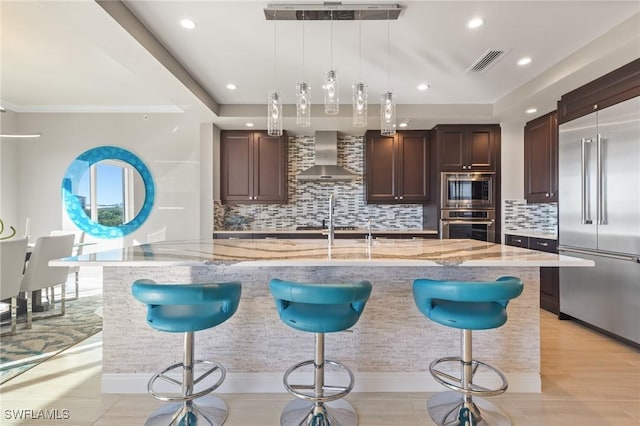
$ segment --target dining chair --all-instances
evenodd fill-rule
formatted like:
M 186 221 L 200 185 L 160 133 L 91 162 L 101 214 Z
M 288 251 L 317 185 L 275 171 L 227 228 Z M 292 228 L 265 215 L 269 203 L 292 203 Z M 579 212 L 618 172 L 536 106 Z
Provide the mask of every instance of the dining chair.
M 83 254 L 85 232 L 81 230 L 54 230 L 50 232 L 50 236 L 55 236 L 71 234 L 74 235 L 74 244 L 72 254 L 72 256 L 78 256 Z M 79 295 L 79 267 L 70 267 L 69 274 L 74 273 L 75 296 L 66 300 L 76 300 Z M 52 299 L 54 296 L 52 293 Z
M 10 331 L 1 334 L 4 335 L 12 335 L 16 333 L 17 313 L 17 297 L 20 291 L 22 274 L 24 268 L 28 241 L 25 237 L 20 239 L 0 240 L 0 300 L 9 299 L 10 309 Z
M 21 285 L 21 291 L 25 292 L 27 301 L 27 328 L 31 328 L 32 324 L 32 303 L 29 299 L 29 293 L 37 290 L 41 290 L 61 284 L 63 287 L 61 294 L 61 302 L 60 313 L 38 318 L 46 318 L 65 314 L 65 293 L 64 289 L 69 273 L 69 267 L 55 267 L 49 266 L 49 261 L 71 256 L 74 242 L 74 235 L 69 234 L 57 236 L 46 236 L 38 238 L 34 247 L 30 258 L 27 264 Z M 51 302 L 53 306 L 53 298 Z

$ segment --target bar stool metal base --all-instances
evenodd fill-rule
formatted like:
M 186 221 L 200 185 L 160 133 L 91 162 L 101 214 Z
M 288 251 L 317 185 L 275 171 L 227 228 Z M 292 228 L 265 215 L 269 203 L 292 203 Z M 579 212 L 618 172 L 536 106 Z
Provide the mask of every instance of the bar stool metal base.
M 343 399 L 317 404 L 313 402 L 298 399 L 290 402 L 286 405 L 281 415 L 280 422 L 281 426 L 353 426 L 357 425 L 357 415 L 353 406 Z
M 507 414 L 497 406 L 482 398 L 476 397 L 466 397 L 460 393 L 452 391 L 438 393 L 427 400 L 427 410 L 434 422 L 440 426 L 511 426 L 511 421 Z
M 145 426 L 200 426 L 204 425 L 215 426 L 219 426 L 224 423 L 228 415 L 228 409 L 226 403 L 220 398 L 213 396 L 205 396 L 186 403 L 173 403 L 164 405 L 154 412 L 151 415 L 145 422 Z

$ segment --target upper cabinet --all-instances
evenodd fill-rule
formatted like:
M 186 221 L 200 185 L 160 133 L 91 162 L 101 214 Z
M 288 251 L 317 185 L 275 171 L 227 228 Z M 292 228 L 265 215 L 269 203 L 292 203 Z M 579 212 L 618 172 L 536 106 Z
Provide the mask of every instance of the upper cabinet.
M 616 104 L 640 95 L 640 58 L 629 63 L 562 96 L 558 104 L 558 122 L 561 124 L 590 113 Z
M 439 171 L 462 171 L 496 171 L 496 153 L 500 145 L 500 125 L 438 125 L 435 129 L 435 135 L 437 143 Z
M 221 202 L 226 203 L 287 203 L 287 144 L 288 138 L 286 132 L 280 137 L 268 136 L 266 131 L 221 131 L 220 143 L 221 159 Z
M 365 135 L 365 175 L 366 199 L 368 203 L 422 203 L 430 200 L 430 131 L 398 131 L 395 136 L 382 136 L 379 131 L 367 131 Z
M 528 203 L 558 202 L 558 135 L 557 112 L 554 111 L 527 123 L 524 130 L 524 194 Z

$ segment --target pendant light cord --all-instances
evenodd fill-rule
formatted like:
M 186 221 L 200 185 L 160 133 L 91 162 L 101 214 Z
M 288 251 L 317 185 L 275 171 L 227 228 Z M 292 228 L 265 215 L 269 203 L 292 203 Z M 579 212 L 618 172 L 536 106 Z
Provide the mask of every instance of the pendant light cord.
M 277 82 L 277 57 L 276 59 L 277 51 L 277 11 L 275 11 L 274 14 L 274 90 L 276 90 Z
M 303 9 L 302 16 L 302 80 L 304 83 L 305 67 L 305 54 L 304 56 L 305 48 L 305 13 Z
M 330 15 L 330 69 L 333 70 L 333 64 L 332 60 L 333 56 L 333 10 L 331 10 Z
M 390 25 L 389 16 L 389 12 L 387 9 L 387 92 L 389 92 L 390 84 Z
M 362 55 L 362 51 L 361 47 L 362 43 L 362 36 L 361 25 L 362 19 L 361 10 L 359 13 L 359 81 L 362 82 L 361 72 L 362 68 L 361 63 Z

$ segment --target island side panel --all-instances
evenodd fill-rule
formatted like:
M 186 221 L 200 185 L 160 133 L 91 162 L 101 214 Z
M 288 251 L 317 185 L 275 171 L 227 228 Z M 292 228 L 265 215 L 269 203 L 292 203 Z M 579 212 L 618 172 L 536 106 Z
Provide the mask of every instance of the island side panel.
M 523 294 L 508 305 L 508 323 L 498 329 L 473 332 L 474 357 L 490 364 L 507 373 L 539 374 L 540 358 L 539 313 L 539 269 L 535 267 L 521 268 L 489 267 L 275 267 L 245 268 L 223 265 L 205 265 L 192 267 L 104 267 L 103 374 L 152 373 L 182 358 L 182 334 L 156 332 L 146 324 L 146 308 L 131 296 L 131 283 L 137 279 L 146 278 L 165 283 L 240 281 L 243 287 L 241 303 L 237 312 L 230 320 L 215 328 L 196 333 L 195 358 L 219 360 L 230 373 L 282 373 L 293 364 L 313 357 L 313 336 L 285 326 L 279 319 L 268 287 L 268 280 L 274 277 L 305 282 L 348 282 L 366 279 L 373 283 L 373 292 L 362 316 L 351 332 L 331 333 L 326 338 L 327 358 L 341 361 L 357 373 L 396 372 L 423 373 L 428 375 L 428 365 L 434 358 L 460 355 L 460 331 L 429 322 L 415 307 L 412 292 L 412 280 L 418 278 L 465 280 L 493 280 L 500 276 L 511 275 L 520 277 L 525 283 Z

